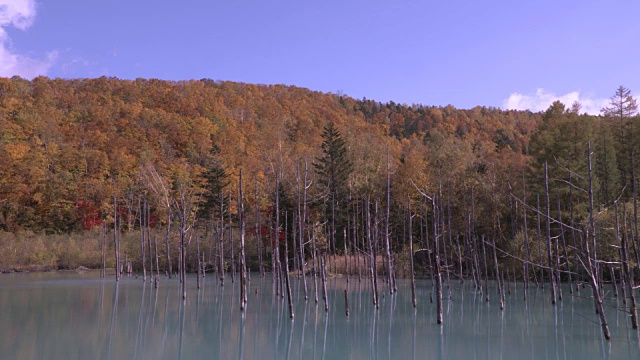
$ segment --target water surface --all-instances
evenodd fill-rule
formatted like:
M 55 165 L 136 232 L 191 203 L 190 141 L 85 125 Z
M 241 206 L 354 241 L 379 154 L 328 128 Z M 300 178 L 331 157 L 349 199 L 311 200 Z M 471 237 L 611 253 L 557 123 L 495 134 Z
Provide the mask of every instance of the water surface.
M 515 359 L 580 359 L 595 358 L 630 359 L 640 357 L 639 334 L 631 326 L 620 299 L 608 298 L 605 306 L 613 340 L 604 341 L 588 288 L 571 295 L 565 285 L 563 301 L 551 306 L 549 290 L 531 288 L 527 304 L 523 300 L 521 283 L 507 296 L 505 309 L 500 311 L 495 287 L 489 289 L 490 302 L 469 283 L 451 283 L 451 300 L 445 301 L 444 325 L 436 325 L 436 304 L 430 302 L 432 286 L 429 280 L 418 281 L 418 306 L 415 311 L 411 304 L 411 290 L 407 281 L 399 280 L 398 292 L 391 297 L 385 283 L 380 284 L 380 309 L 374 310 L 368 279 L 351 279 L 348 290 L 350 317 L 345 316 L 344 290 L 348 286 L 344 278 L 328 279 L 329 313 L 325 312 L 320 288 L 318 305 L 314 302 L 313 282 L 308 280 L 309 300 L 305 303 L 301 280 L 292 279 L 295 316 L 293 322 L 289 318 L 286 297 L 274 297 L 271 278 L 252 274 L 246 313 L 239 312 L 239 283 L 232 284 L 229 277 L 222 288 L 212 274 L 207 276 L 201 289 L 197 291 L 195 276 L 188 277 L 188 294 L 185 302 L 180 295 L 178 280 L 162 277 L 158 290 L 148 281 L 144 284 L 140 278 L 126 277 L 117 283 L 113 278 L 100 279 L 97 272 L 77 273 L 0 274 L 0 359 Z

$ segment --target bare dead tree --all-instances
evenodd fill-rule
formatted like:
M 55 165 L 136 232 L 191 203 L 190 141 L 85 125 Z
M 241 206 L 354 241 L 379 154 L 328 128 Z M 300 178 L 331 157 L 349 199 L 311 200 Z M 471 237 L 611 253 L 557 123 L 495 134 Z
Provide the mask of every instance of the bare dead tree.
M 536 199 L 536 203 L 537 225 L 537 229 L 538 251 L 538 261 L 540 264 L 543 263 L 542 242 L 541 238 L 542 234 L 541 228 L 540 209 L 540 196 L 541 195 L 537 194 Z M 539 266 L 540 272 L 540 280 L 539 284 L 544 290 L 544 268 Z
M 555 266 L 556 282 L 557 286 L 556 287 L 558 298 L 558 300 L 562 301 L 562 292 L 560 284 L 561 284 L 561 267 L 559 246 L 559 242 L 558 238 L 562 239 L 564 243 L 564 229 L 563 224 L 561 220 L 562 218 L 561 214 L 560 199 L 558 195 L 557 200 L 557 219 L 559 223 L 559 235 L 555 237 L 555 260 L 556 258 Z
M 529 263 L 531 262 L 529 242 L 528 234 L 527 219 L 526 193 L 526 185 L 524 173 L 523 169 L 523 208 L 523 227 L 525 246 L 525 257 L 526 261 L 524 264 L 524 300 L 527 300 L 528 287 L 529 281 Z
M 143 214 L 143 210 L 141 204 L 141 194 L 138 198 L 138 209 L 139 223 L 141 239 L 141 261 L 143 273 L 143 282 L 146 282 L 146 269 L 145 248 L 145 226 L 144 222 L 145 218 Z
M 260 220 L 260 208 L 258 200 L 258 182 L 256 178 L 255 185 L 254 201 L 255 211 L 255 220 L 254 218 L 255 226 L 255 231 L 256 247 L 258 259 L 258 263 L 259 273 L 261 277 L 264 277 L 263 255 L 263 251 L 262 236 Z
M 440 235 L 439 230 L 437 225 L 439 222 L 437 218 L 438 214 L 438 208 L 436 196 L 435 195 L 432 197 L 433 221 L 433 234 L 434 238 L 435 260 L 435 270 L 436 286 L 437 316 L 437 324 L 443 324 L 443 311 L 442 288 L 442 280 L 441 275 L 440 260 L 439 241 Z
M 562 221 L 560 223 L 561 234 L 560 232 L 560 237 L 562 241 L 564 257 L 566 266 L 565 267 L 565 272 L 568 276 L 569 290 L 572 294 L 572 276 L 570 266 L 569 267 L 570 260 L 568 255 L 567 246 L 565 235 L 565 231 L 566 227 Z M 558 196 L 557 204 L 558 220 L 561 220 L 561 213 L 560 203 L 560 199 Z M 558 281 L 560 281 L 560 263 L 558 259 Z M 562 298 L 562 292 L 559 286 L 560 301 Z M 557 254 L 557 258 L 560 258 L 558 249 L 556 246 Z
M 280 210 L 279 205 L 280 201 L 279 196 L 279 179 L 277 171 L 275 174 L 275 225 L 274 232 L 275 244 L 274 248 L 275 264 L 275 268 L 277 279 L 277 289 L 276 294 L 284 296 L 281 285 L 282 279 L 281 277 L 282 267 L 280 259 Z
M 487 261 L 486 248 L 485 243 L 486 243 L 484 235 L 481 235 L 480 239 L 482 247 L 483 255 L 483 262 L 485 286 L 485 302 L 489 302 L 488 278 L 488 266 Z M 500 281 L 497 279 L 496 277 L 496 281 Z
M 165 181 L 157 171 L 155 167 L 150 164 L 141 167 L 141 173 L 145 180 L 147 185 L 159 198 L 167 210 L 167 226 L 165 239 L 168 270 L 168 277 L 171 278 L 172 274 L 172 265 L 171 260 L 169 239 L 170 237 L 173 212 L 172 204 L 173 200 L 172 195 L 167 185 L 165 185 Z
M 625 232 L 624 236 L 620 237 L 619 230 L 618 201 L 614 201 L 616 224 L 616 229 L 615 233 L 617 241 L 620 246 L 620 251 L 621 255 L 623 276 L 626 278 L 626 284 L 623 283 L 623 287 L 627 287 L 625 292 L 629 297 L 629 311 L 633 329 L 638 329 L 638 320 L 636 308 L 635 298 L 632 285 L 634 281 L 633 278 L 633 273 L 630 269 L 629 264 L 629 260 L 627 246 L 627 235 Z
M 326 267 L 326 263 L 325 259 L 327 255 L 326 252 L 320 257 L 322 276 L 322 281 L 323 299 L 325 308 L 325 312 L 329 312 L 329 307 L 327 289 L 327 284 Z
M 120 247 L 119 238 L 118 218 L 117 203 L 117 198 L 114 191 L 113 199 L 114 211 L 114 250 L 115 254 L 116 276 L 116 281 L 119 281 L 120 277 L 120 252 L 119 245 Z
M 239 172 L 238 201 L 238 205 L 240 233 L 240 281 L 241 285 L 240 306 L 241 311 L 244 311 L 247 304 L 247 271 L 246 267 L 245 244 L 245 215 L 243 191 L 242 174 L 242 168 Z
M 233 234 L 233 228 L 231 212 L 229 210 L 228 215 L 228 227 L 229 229 L 228 234 L 229 238 L 230 260 L 230 270 L 231 280 L 232 284 L 235 283 L 235 275 L 236 271 L 235 264 L 234 247 Z M 231 194 L 228 199 L 228 209 L 231 209 Z
M 294 315 L 291 290 L 289 274 L 289 267 L 288 244 L 288 237 L 287 230 L 288 216 L 288 212 L 285 212 L 285 235 L 284 233 L 285 241 L 285 254 L 284 258 L 285 264 L 285 282 L 287 294 L 288 304 L 290 319 L 294 320 Z
M 312 232 L 311 236 L 312 246 L 312 263 L 313 267 L 312 271 L 313 273 L 314 289 L 314 298 L 316 305 L 318 302 L 318 288 L 317 279 L 319 263 L 317 250 L 316 241 L 316 237 L 315 233 L 316 231 L 315 224 L 310 231 Z
M 201 283 L 200 285 L 201 279 L 201 272 L 200 253 L 199 234 L 196 234 L 196 245 L 197 257 L 196 255 L 197 261 L 197 287 L 198 291 L 201 287 Z
M 225 228 L 224 221 L 224 198 L 222 192 L 220 194 L 220 218 L 218 235 L 219 251 L 219 266 L 220 282 L 220 286 L 224 286 L 225 275 L 224 246 L 224 232 Z
M 375 254 L 374 249 L 372 242 L 371 220 L 370 207 L 369 199 L 367 198 L 365 203 L 366 211 L 366 234 L 369 250 L 371 280 L 372 296 L 373 305 L 377 308 L 379 308 L 376 275 L 377 270 Z
M 500 296 L 500 309 L 503 310 L 504 308 L 504 291 L 503 284 L 501 284 L 500 277 L 499 265 L 498 264 L 496 247 L 495 242 L 495 238 L 492 238 L 493 257 L 494 261 L 495 273 L 498 289 Z
M 546 239 L 547 247 L 548 265 L 550 269 L 551 300 L 552 304 L 556 304 L 556 289 L 555 274 L 554 263 L 552 260 L 551 239 L 550 222 L 550 201 L 549 197 L 548 176 L 548 167 L 545 161 L 544 168 L 544 181 L 545 197 L 546 201 L 545 206 L 545 219 Z
M 390 294 L 393 294 L 393 285 L 391 261 L 391 256 L 389 238 L 389 231 L 390 197 L 390 180 L 389 157 L 389 150 L 387 146 L 387 178 L 386 201 L 386 205 L 385 228 L 385 246 L 387 262 L 387 270 L 389 290 Z
M 145 224 L 146 232 L 147 248 L 149 256 L 149 261 L 150 277 L 153 278 L 153 254 L 151 244 L 151 208 L 147 197 L 145 193 L 144 204 L 145 209 L 144 213 L 146 217 Z
M 105 279 L 106 275 L 106 243 L 107 239 L 106 232 L 106 224 L 102 222 L 101 227 L 101 236 L 100 240 L 101 254 L 101 270 L 100 277 Z
M 598 273 L 594 268 L 590 251 L 590 236 L 595 245 L 595 225 L 593 205 L 593 182 L 592 178 L 591 145 L 589 139 L 588 144 L 588 152 L 587 156 L 588 162 L 588 182 L 589 214 L 589 227 L 583 232 L 585 233 L 583 245 L 585 254 L 585 259 L 583 262 L 591 285 L 595 306 L 600 318 L 602 330 L 605 339 L 610 340 L 610 334 L 604 311 L 602 298 L 597 279 Z
M 416 300 L 415 283 L 414 262 L 413 239 L 412 221 L 411 204 L 410 198 L 408 196 L 407 204 L 408 212 L 407 210 L 409 223 L 408 225 L 409 247 L 410 268 L 411 278 L 412 300 L 412 304 L 415 309 L 416 307 Z

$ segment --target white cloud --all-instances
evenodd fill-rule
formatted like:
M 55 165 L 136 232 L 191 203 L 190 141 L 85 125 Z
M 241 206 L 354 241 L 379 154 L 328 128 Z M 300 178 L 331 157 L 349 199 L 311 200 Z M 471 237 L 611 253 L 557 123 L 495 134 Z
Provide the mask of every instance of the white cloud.
M 36 7 L 35 0 L 0 0 L 0 76 L 5 77 L 10 77 L 16 75 L 30 79 L 36 76 L 45 75 L 58 56 L 56 51 L 48 53 L 44 59 L 36 59 L 23 55 L 12 49 L 11 41 L 5 28 L 12 27 L 25 31 L 32 25 L 36 15 Z
M 554 101 L 558 100 L 564 104 L 567 108 L 571 107 L 573 103 L 577 101 L 582 105 L 581 109 L 581 113 L 585 112 L 593 115 L 597 115 L 603 107 L 607 106 L 609 102 L 609 98 L 595 98 L 583 95 L 579 91 L 575 91 L 562 95 L 557 95 L 544 89 L 538 88 L 535 94 L 530 94 L 512 93 L 509 98 L 503 101 L 502 108 L 506 109 L 523 110 L 529 110 L 535 112 L 547 110 Z

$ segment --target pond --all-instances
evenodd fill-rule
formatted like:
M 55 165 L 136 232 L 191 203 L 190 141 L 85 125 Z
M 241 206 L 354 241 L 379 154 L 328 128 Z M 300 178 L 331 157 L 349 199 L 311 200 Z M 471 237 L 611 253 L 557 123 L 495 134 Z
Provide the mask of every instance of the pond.
M 188 276 L 188 298 L 183 302 L 178 280 L 162 277 L 157 290 L 148 279 L 144 284 L 140 278 L 124 277 L 117 284 L 113 276 L 102 280 L 97 272 L 58 272 L 54 273 L 0 274 L 0 359 L 507 359 L 575 359 L 598 358 L 623 359 L 637 358 L 640 353 L 639 332 L 632 329 L 621 300 L 608 293 L 605 307 L 612 335 L 611 342 L 603 339 L 588 287 L 569 295 L 567 284 L 563 288 L 564 299 L 552 306 L 548 289 L 530 288 L 528 301 L 524 303 L 522 284 L 518 284 L 506 298 L 505 310 L 500 311 L 496 288 L 489 287 L 490 302 L 475 290 L 471 282 L 452 282 L 450 299 L 445 300 L 443 325 L 436 325 L 436 304 L 429 302 L 433 284 L 428 280 L 417 281 L 417 310 L 412 307 L 409 281 L 399 279 L 397 293 L 391 296 L 384 282 L 379 283 L 380 307 L 376 310 L 372 303 L 368 279 L 351 279 L 348 287 L 345 278 L 328 279 L 329 311 L 325 312 L 320 288 L 318 305 L 314 302 L 313 281 L 308 280 L 309 300 L 305 303 L 301 280 L 292 278 L 295 319 L 289 319 L 286 297 L 274 297 L 271 277 L 252 274 L 246 312 L 241 313 L 239 306 L 239 281 L 232 283 L 229 277 L 222 288 L 213 274 L 207 274 L 201 289 L 196 289 L 196 276 Z M 348 289 L 349 317 L 345 315 L 344 289 Z

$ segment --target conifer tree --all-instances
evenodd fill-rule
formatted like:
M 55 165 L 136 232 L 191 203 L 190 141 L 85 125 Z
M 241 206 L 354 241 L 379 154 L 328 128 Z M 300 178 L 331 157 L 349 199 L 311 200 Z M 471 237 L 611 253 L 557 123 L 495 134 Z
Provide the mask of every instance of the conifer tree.
M 208 168 L 203 175 L 206 182 L 206 187 L 205 192 L 203 195 L 204 201 L 202 206 L 202 210 L 205 216 L 205 219 L 211 219 L 221 207 L 220 208 L 221 203 L 225 204 L 227 200 L 227 195 L 225 195 L 223 190 L 226 188 L 229 183 L 228 175 L 225 170 L 223 165 L 219 157 L 220 148 L 214 144 L 210 152 L 211 156 L 209 160 Z M 225 214 L 217 214 L 219 216 Z
M 325 209 L 328 224 L 331 228 L 331 240 L 335 252 L 336 244 L 335 234 L 341 234 L 346 211 L 346 201 L 348 190 L 348 179 L 352 169 L 352 164 L 347 155 L 347 148 L 346 143 L 332 121 L 323 130 L 322 139 L 322 155 L 316 159 L 313 164 L 318 175 L 321 191 L 324 191 L 331 205 Z
M 601 125 L 596 133 L 595 144 L 595 175 L 597 195 L 596 199 L 598 204 L 604 204 L 611 203 L 618 195 L 620 179 L 619 165 L 617 158 L 620 154 L 616 154 L 614 147 L 614 139 L 609 127 Z
M 609 106 L 601 109 L 602 114 L 613 122 L 613 133 L 615 140 L 615 149 L 618 155 L 618 167 L 620 174 L 619 178 L 620 184 L 620 188 L 626 188 L 627 195 L 631 190 L 631 169 L 633 166 L 632 162 L 634 149 L 634 138 L 635 128 L 633 118 L 638 114 L 638 106 L 636 100 L 631 94 L 630 90 L 621 85 L 610 99 Z

